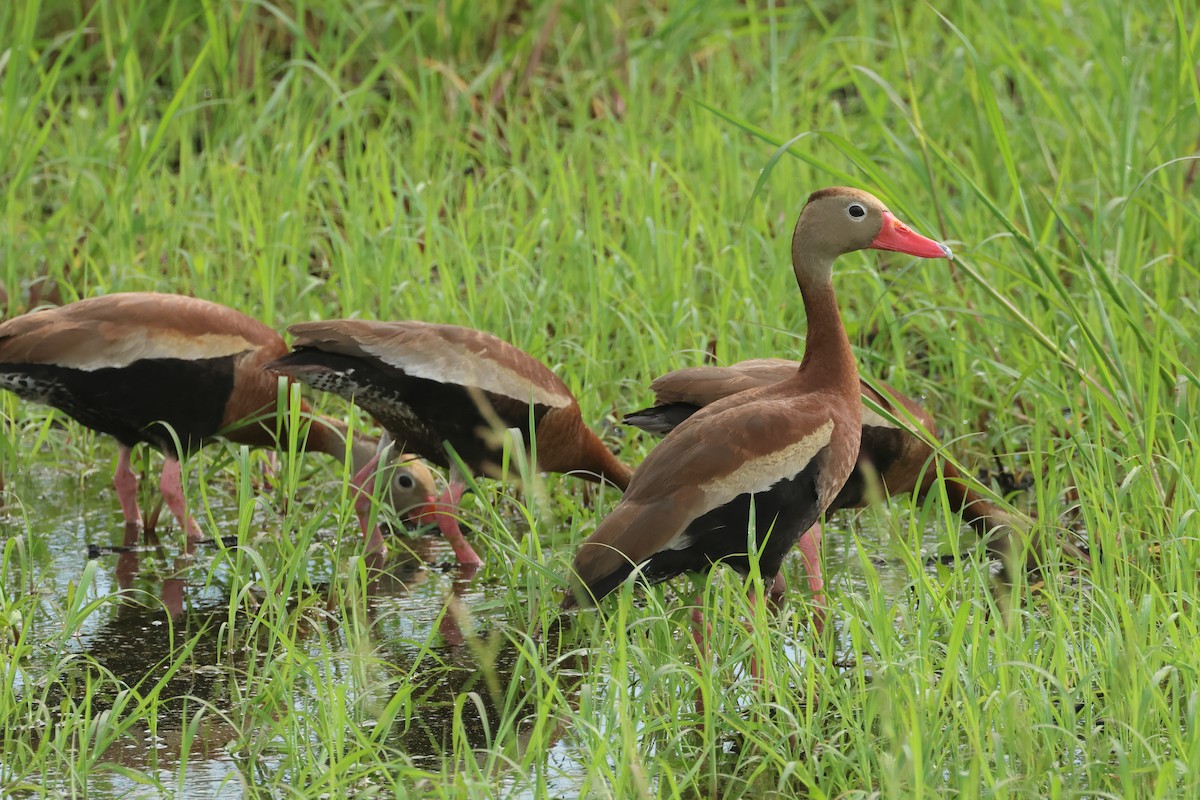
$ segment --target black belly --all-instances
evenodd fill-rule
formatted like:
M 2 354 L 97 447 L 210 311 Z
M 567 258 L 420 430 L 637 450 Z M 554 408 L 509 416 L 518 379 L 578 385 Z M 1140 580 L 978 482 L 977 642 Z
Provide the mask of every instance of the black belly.
M 164 359 L 139 360 L 126 366 L 88 371 L 51 365 L 0 364 L 5 385 L 23 398 L 55 407 L 88 428 L 110 435 L 129 447 L 144 442 L 173 455 L 186 455 L 220 430 L 227 402 L 233 390 L 234 357 L 200 360 Z M 177 436 L 182 448 L 177 450 L 171 431 Z
M 717 562 L 727 564 L 745 576 L 749 571 L 749 559 L 747 555 L 747 523 L 750 518 L 751 494 L 742 494 L 732 501 L 699 517 L 688 526 L 685 536 L 691 542 L 686 548 L 661 552 L 651 557 L 642 570 L 650 583 L 665 580 L 685 572 L 704 572 Z M 760 572 L 768 580 L 778 573 L 784 558 L 805 531 L 818 521 L 820 514 L 817 497 L 818 458 L 814 458 L 806 469 L 792 478 L 778 482 L 766 491 L 752 495 Z
M 403 450 L 416 453 L 445 469 L 452 465 L 443 443 L 449 443 L 467 467 L 477 473 L 489 473 L 500 463 L 503 446 L 502 431 L 512 428 L 517 429 L 528 447 L 531 423 L 534 429 L 551 407 L 521 401 L 471 387 L 420 378 L 381 362 L 348 357 L 313 349 L 299 348 L 277 362 L 282 371 L 287 372 L 290 365 L 317 366 L 323 368 L 320 372 L 296 373 L 297 378 L 321 390 L 331 392 L 351 400 L 377 419 Z

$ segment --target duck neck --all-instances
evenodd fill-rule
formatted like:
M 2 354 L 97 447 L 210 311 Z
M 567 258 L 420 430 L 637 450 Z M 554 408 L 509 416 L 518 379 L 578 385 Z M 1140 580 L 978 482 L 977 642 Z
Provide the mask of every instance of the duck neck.
M 374 438 L 366 435 L 355 435 L 352 445 L 347 448 L 348 428 L 344 422 L 323 416 L 314 416 L 310 425 L 307 438 L 303 444 L 303 450 L 323 453 L 344 463 L 349 452 L 352 472 L 355 474 L 367 464 L 376 452 L 376 442 Z
M 801 282 L 801 289 L 807 320 L 807 332 L 804 355 L 798 372 L 807 387 L 819 384 L 829 385 L 848 393 L 857 393 L 859 389 L 857 369 L 853 353 L 839 313 L 835 294 L 830 278 L 822 280 L 806 281 Z
M 593 458 L 596 463 L 593 470 L 605 481 L 614 485 L 623 492 L 627 489 L 632 476 L 632 470 L 622 462 L 606 447 L 598 440 L 594 440 Z
M 375 438 L 364 434 L 355 436 L 350 452 L 351 474 L 356 475 L 375 457 L 378 451 L 378 443 Z M 343 443 L 340 459 L 345 460 L 345 447 Z

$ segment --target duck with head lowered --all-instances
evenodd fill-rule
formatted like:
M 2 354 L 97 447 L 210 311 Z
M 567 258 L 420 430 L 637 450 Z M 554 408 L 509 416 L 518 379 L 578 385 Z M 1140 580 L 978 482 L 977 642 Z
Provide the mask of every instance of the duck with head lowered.
M 296 324 L 288 329 L 296 338 L 291 352 L 266 366 L 320 390 L 346 397 L 374 416 L 399 446 L 451 471 L 449 487 L 439 498 L 432 516 L 464 567 L 474 568 L 483 564 L 458 525 L 458 507 L 466 484 L 458 462 L 475 475 L 499 477 L 504 459 L 504 431 L 515 429 L 541 471 L 567 473 L 595 483 L 608 483 L 624 490 L 632 474 L 583 422 L 576 398 L 554 372 L 531 355 L 489 333 L 459 326 L 418 321 L 373 321 L 347 319 Z M 360 490 L 356 506 L 368 554 L 382 558 L 387 552 L 380 530 L 369 523 L 369 487 L 375 465 L 371 462 L 353 479 Z
M 279 400 L 279 373 L 263 370 L 263 364 L 288 352 L 285 342 L 275 330 L 235 309 L 206 300 L 175 294 L 132 292 L 98 296 L 16 317 L 0 324 L 0 386 L 27 400 L 55 407 L 90 429 L 115 437 L 120 445 L 114 478 L 128 538 L 141 527 L 137 478 L 131 466 L 132 448 L 143 442 L 165 454 L 159 485 L 165 502 L 190 542 L 204 538 L 198 523 L 188 510 L 182 486 L 181 460 L 210 440 L 220 438 L 251 447 L 276 447 L 276 410 Z M 349 443 L 345 422 L 316 415 L 302 402 L 301 411 L 310 421 L 300 447 L 350 461 L 356 472 L 374 457 L 375 441 L 359 436 Z M 391 476 L 386 495 L 394 507 L 415 522 L 432 512 L 436 488 L 426 465 L 403 456 Z

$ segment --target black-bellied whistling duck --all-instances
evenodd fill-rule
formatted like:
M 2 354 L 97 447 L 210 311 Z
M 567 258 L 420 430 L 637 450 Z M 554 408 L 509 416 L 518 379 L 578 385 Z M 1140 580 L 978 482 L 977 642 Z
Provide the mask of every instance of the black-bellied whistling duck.
M 701 408 L 736 393 L 779 383 L 795 375 L 799 362 L 774 358 L 748 360 L 725 367 L 699 367 L 676 370 L 654 380 L 651 385 L 656 405 L 624 416 L 625 423 L 653 433 L 666 434 Z M 920 500 L 938 483 L 937 452 L 921 438 L 864 405 L 859 458 L 854 470 L 827 510 L 827 514 L 846 508 L 862 508 L 868 504 L 867 478 L 862 465 L 869 462 L 889 497 L 914 492 Z M 988 543 L 996 528 L 1014 528 L 1018 523 L 1013 516 L 979 494 L 952 464 L 940 459 L 944 488 L 952 508 Z M 861 395 L 901 419 L 900 407 L 930 434 L 937 434 L 934 420 L 922 406 L 881 381 L 882 394 L 861 381 Z M 814 560 L 820 548 L 821 529 L 817 524 L 800 544 L 811 588 L 818 596 L 823 586 L 819 562 Z
M 652 433 L 665 434 L 702 407 L 732 394 L 785 380 L 798 369 L 799 362 L 785 359 L 766 358 L 748 360 L 725 367 L 699 367 L 676 370 L 654 379 L 650 387 L 655 396 L 655 406 L 627 414 L 622 422 Z M 914 492 L 922 500 L 939 479 L 933 461 L 939 458 L 934 448 L 914 433 L 864 406 L 859 462 L 869 461 L 889 497 Z M 983 537 L 998 526 L 1013 524 L 1012 516 L 975 491 L 952 463 L 940 461 L 946 491 L 953 509 Z M 937 430 L 933 417 L 918 403 L 882 381 L 875 381 L 884 391 L 880 393 L 863 381 L 861 385 L 861 394 L 901 420 L 905 418 L 899 407 L 929 433 L 936 436 Z M 852 475 L 829 508 L 830 512 L 848 508 L 860 508 L 866 505 L 866 476 L 857 464 Z
M 145 442 L 166 456 L 159 485 L 167 505 L 190 541 L 203 538 L 197 523 L 188 512 L 182 491 L 180 460 L 215 436 L 253 447 L 275 447 L 275 411 L 278 401 L 278 376 L 263 369 L 261 365 L 288 352 L 285 342 L 273 329 L 231 308 L 191 297 L 155 293 L 122 293 L 87 299 L 17 317 L 0 324 L 0 386 L 27 400 L 53 406 L 87 427 L 118 439 L 119 455 L 114 481 L 128 530 L 140 525 L 136 477 L 129 462 L 133 446 Z M 393 475 L 388 498 L 415 519 L 428 512 L 436 490 L 427 466 L 409 460 Z M 303 447 L 341 459 L 346 457 L 346 425 L 336 420 L 313 416 Z M 362 436 L 354 441 L 350 455 L 356 472 L 375 456 L 375 441 Z
M 561 603 L 564 610 L 605 597 L 636 569 L 646 582 L 658 582 L 685 572 L 703 572 L 719 561 L 745 575 L 749 571 L 748 534 L 753 524 L 759 569 L 768 586 L 773 586 L 785 554 L 833 503 L 855 467 L 862 428 L 862 408 L 856 364 L 838 312 L 832 281 L 832 264 L 839 255 L 866 248 L 892 250 L 927 258 L 951 257 L 949 249 L 908 229 L 869 193 L 840 186 L 813 193 L 800 214 L 792 240 L 792 259 L 809 326 L 803 360 L 788 379 L 709 403 L 678 424 L 641 464 L 621 502 L 580 547 L 573 564 L 572 588 Z
M 608 482 L 624 490 L 632 474 L 583 422 L 577 401 L 562 381 L 540 361 L 491 334 L 458 326 L 415 321 L 389 322 L 337 320 L 293 325 L 288 330 L 295 337 L 293 352 L 267 365 L 314 387 L 350 399 L 375 417 L 401 447 L 451 470 L 450 486 L 442 497 L 438 524 L 464 566 L 482 563 L 462 534 L 457 521 L 457 508 L 464 486 L 444 445 L 448 442 L 464 465 L 476 475 L 497 476 L 502 460 L 502 432 L 517 428 L 526 447 L 536 445 L 536 464 L 541 471 L 566 473 L 595 482 Z M 360 518 L 368 553 L 386 553 L 379 531 L 368 527 L 369 496 L 360 494 Z M 369 478 L 369 466 L 354 481 L 363 488 Z

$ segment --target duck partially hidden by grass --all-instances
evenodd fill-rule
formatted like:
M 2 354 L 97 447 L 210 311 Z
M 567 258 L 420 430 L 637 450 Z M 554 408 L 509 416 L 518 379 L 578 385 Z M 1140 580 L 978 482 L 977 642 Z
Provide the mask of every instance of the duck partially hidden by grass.
M 622 501 L 579 548 L 573 564 L 572 585 L 562 602 L 563 610 L 599 601 L 635 572 L 647 582 L 658 582 L 683 573 L 703 572 L 720 562 L 748 575 L 752 549 L 766 585 L 774 586 L 785 555 L 834 503 L 855 468 L 862 431 L 861 390 L 855 360 L 838 311 L 832 280 L 833 261 L 843 254 L 867 248 L 894 250 L 925 258 L 950 258 L 950 249 L 907 228 L 874 196 L 856 189 L 837 187 L 812 193 L 800 215 L 792 238 L 792 263 L 807 315 L 808 329 L 803 359 L 787 378 L 705 404 L 673 428 L 638 468 Z M 817 564 L 815 551 L 804 550 L 806 563 Z M 703 636 L 702 620 L 697 618 L 697 639 Z
M 205 538 L 198 523 L 188 510 L 182 487 L 181 460 L 217 437 L 252 447 L 275 448 L 279 374 L 262 368 L 265 363 L 288 352 L 282 337 L 263 323 L 226 306 L 187 296 L 152 293 L 123 293 L 97 297 L 23 315 L 0 324 L 0 386 L 25 399 L 55 407 L 89 429 L 114 437 L 120 446 L 114 480 L 128 534 L 142 527 L 137 478 L 131 467 L 131 450 L 143 442 L 164 454 L 159 484 L 164 500 L 190 542 Z M 304 403 L 300 411 L 309 422 L 300 447 L 350 462 L 357 472 L 375 456 L 376 441 L 359 436 L 349 445 L 344 422 L 316 415 Z M 410 520 L 419 521 L 430 511 L 435 489 L 427 466 L 401 456 L 387 486 L 387 501 Z
M 921 405 L 881 381 L 874 382 L 881 392 L 860 380 L 860 393 L 865 400 L 859 457 L 849 477 L 828 508 L 827 515 L 842 509 L 866 507 L 872 500 L 871 488 L 876 482 L 887 497 L 913 493 L 921 500 L 938 488 L 945 491 L 950 507 L 972 527 L 995 556 L 1006 558 L 1014 545 L 1009 536 L 1026 532 L 1030 523 L 1003 509 L 979 493 L 974 482 L 938 454 L 936 449 L 914 431 L 912 424 L 934 438 L 937 431 L 935 420 Z M 667 434 L 702 408 L 739 393 L 781 383 L 796 374 L 800 364 L 794 360 L 767 358 L 742 361 L 726 367 L 698 367 L 675 370 L 654 380 L 650 387 L 655 396 L 655 405 L 626 415 L 623 422 L 652 433 Z M 810 587 L 819 600 L 823 585 L 820 563 L 805 561 Z M 817 553 L 820 549 L 821 528 L 818 524 L 803 536 L 811 541 L 811 548 L 802 543 L 802 553 Z M 881 408 L 886 414 L 877 413 L 872 406 Z
M 482 562 L 461 531 L 456 515 L 465 484 L 454 455 L 475 475 L 499 477 L 506 430 L 515 429 L 541 471 L 564 473 L 624 490 L 632 474 L 582 421 L 578 403 L 566 385 L 542 362 L 490 333 L 457 326 L 416 321 L 385 322 L 335 320 L 292 325 L 288 331 L 295 336 L 294 351 L 266 365 L 317 389 L 348 398 L 375 417 L 399 446 L 451 471 L 449 487 L 439 498 L 433 517 L 463 566 L 479 566 Z M 368 554 L 387 553 L 380 531 L 368 523 L 369 500 L 365 492 L 356 504 Z M 365 488 L 374 469 L 371 462 L 354 478 L 356 485 Z

